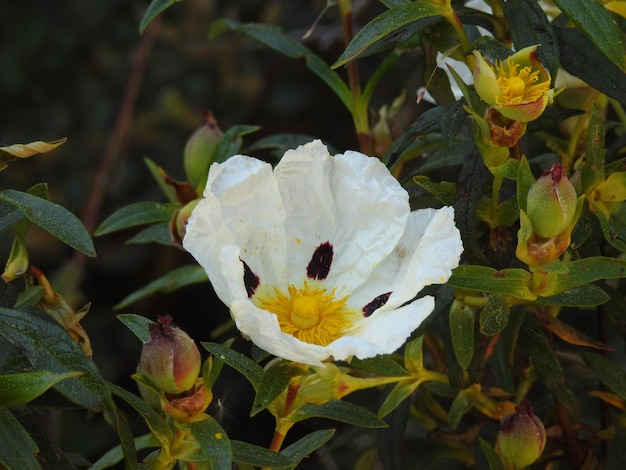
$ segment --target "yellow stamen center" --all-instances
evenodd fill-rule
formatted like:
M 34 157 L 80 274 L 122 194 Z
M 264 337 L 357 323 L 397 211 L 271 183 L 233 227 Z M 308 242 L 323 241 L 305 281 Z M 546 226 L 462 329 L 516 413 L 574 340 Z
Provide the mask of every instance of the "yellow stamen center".
M 520 64 L 513 63 L 510 57 L 504 62 L 497 62 L 495 68 L 497 80 L 501 92 L 500 96 L 496 97 L 496 104 L 501 105 L 514 105 L 526 103 L 531 103 L 538 100 L 549 90 L 550 84 L 550 79 L 544 80 L 538 83 L 540 70 L 532 70 L 530 66 L 520 67 Z
M 275 287 L 273 293 L 268 295 L 261 293 L 256 297 L 255 302 L 262 308 L 275 314 L 277 318 L 282 331 L 295 337 L 304 342 L 325 346 L 342 336 L 343 332 L 353 324 L 358 314 L 347 309 L 346 304 L 347 297 L 335 298 L 335 288 L 330 292 L 322 288 L 314 288 L 304 281 L 304 286 L 299 289 L 292 285 L 288 287 L 287 295 Z

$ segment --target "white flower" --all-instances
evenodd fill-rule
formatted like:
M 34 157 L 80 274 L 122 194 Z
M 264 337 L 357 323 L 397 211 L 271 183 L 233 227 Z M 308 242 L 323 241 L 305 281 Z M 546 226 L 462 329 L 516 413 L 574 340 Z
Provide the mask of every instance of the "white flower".
M 228 306 L 240 332 L 261 348 L 277 357 L 317 366 L 327 359 L 345 360 L 353 356 L 364 358 L 395 351 L 432 311 L 435 300 L 428 295 L 408 304 L 425 285 L 446 282 L 459 260 L 462 245 L 451 207 L 410 211 L 407 193 L 379 160 L 351 151 L 332 157 L 320 141 L 316 140 L 286 153 L 273 171 L 268 163 L 238 154 L 222 164 L 211 165 L 204 195 L 189 219 L 183 244 L 206 271 L 218 296 Z

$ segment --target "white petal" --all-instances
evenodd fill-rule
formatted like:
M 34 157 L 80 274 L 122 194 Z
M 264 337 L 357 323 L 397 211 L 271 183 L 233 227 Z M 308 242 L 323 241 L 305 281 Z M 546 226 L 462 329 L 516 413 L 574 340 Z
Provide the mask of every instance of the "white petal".
M 400 348 L 411 334 L 428 316 L 434 308 L 434 298 L 430 296 L 425 296 L 409 304 L 393 310 L 379 310 L 362 322 L 349 334 L 369 343 L 375 344 L 380 350 L 377 354 L 385 353 L 390 354 Z M 355 356 L 360 358 L 372 356 L 363 356 L 355 352 Z
M 454 211 L 452 207 L 445 207 L 440 209 L 423 209 L 412 212 L 401 240 L 390 255 L 378 266 L 366 283 L 350 296 L 349 304 L 354 308 L 361 308 L 381 294 L 392 293 L 381 310 L 390 310 L 396 308 L 410 300 L 427 285 L 446 282 L 454 268 L 458 265 L 460 256 L 463 250 L 460 234 L 454 223 Z
M 356 152 L 348 152 L 333 159 L 319 140 L 286 153 L 274 172 L 278 180 L 287 216 L 286 222 L 289 271 L 290 282 L 305 280 L 306 268 L 315 249 L 322 243 L 329 241 L 334 248 L 334 258 L 325 284 L 342 288 L 348 293 L 367 279 L 374 268 L 392 249 L 403 233 L 409 211 L 408 194 L 379 160 Z
M 224 164 L 213 164 L 210 169 L 204 196 L 192 213 L 187 225 L 183 245 L 196 259 L 206 271 L 218 295 L 228 305 L 232 299 L 226 289 L 226 284 L 218 264 L 217 256 L 221 248 L 226 245 L 238 245 L 241 249 L 241 257 L 259 277 L 262 282 L 272 284 L 284 284 L 286 261 L 284 226 L 285 214 L 276 182 L 270 165 L 252 158 L 239 155 L 230 158 Z

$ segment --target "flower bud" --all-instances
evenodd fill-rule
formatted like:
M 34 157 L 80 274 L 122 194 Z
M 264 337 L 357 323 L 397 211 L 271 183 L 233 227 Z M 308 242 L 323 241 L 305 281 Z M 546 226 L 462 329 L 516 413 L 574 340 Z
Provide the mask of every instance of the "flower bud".
M 202 125 L 195 130 L 186 143 L 184 151 L 184 169 L 189 182 L 192 186 L 197 187 L 201 185 L 207 176 L 209 167 L 213 160 L 214 152 L 217 145 L 223 134 L 217 123 L 216 119 L 210 111 L 204 112 L 204 120 Z
M 170 222 L 170 233 L 173 243 L 179 246 L 182 246 L 182 241 L 185 235 L 187 222 L 193 210 L 198 203 L 200 199 L 195 199 L 184 206 L 179 210 L 175 212 Z
M 496 450 L 501 457 L 511 466 L 516 469 L 522 469 L 532 464 L 539 458 L 542 453 L 546 443 L 546 432 L 542 422 L 534 413 L 531 403 L 527 400 L 523 400 L 518 407 L 516 407 L 515 413 L 505 416 L 500 423 L 500 429 L 496 441 Z
M 151 380 L 154 385 L 164 392 L 171 394 L 179 394 L 185 392 L 194 386 L 200 372 L 201 364 L 200 354 L 193 340 L 183 330 L 171 325 L 172 317 L 168 315 L 159 318 L 158 323 L 149 326 L 151 339 L 143 345 L 140 362 L 140 371 Z
M 531 221 L 534 233 L 543 238 L 551 238 L 558 235 L 570 226 L 575 216 L 577 201 L 576 191 L 559 164 L 556 163 L 538 179 L 528 192 L 527 201 L 527 214 Z

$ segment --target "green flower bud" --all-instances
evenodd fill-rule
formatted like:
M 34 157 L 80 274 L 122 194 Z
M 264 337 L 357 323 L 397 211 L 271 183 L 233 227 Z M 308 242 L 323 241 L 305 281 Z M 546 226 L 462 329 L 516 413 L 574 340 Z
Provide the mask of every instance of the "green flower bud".
M 189 182 L 192 186 L 197 187 L 203 184 L 207 177 L 209 167 L 213 160 L 214 152 L 217 145 L 223 134 L 217 123 L 216 119 L 210 111 L 205 111 L 203 124 L 195 130 L 186 143 L 184 151 L 184 169 Z
M 577 203 L 576 191 L 559 164 L 556 163 L 538 179 L 528 192 L 527 201 L 527 214 L 531 221 L 533 232 L 543 238 L 553 238 L 565 230 L 571 225 L 575 215 Z
M 195 199 L 184 206 L 179 210 L 175 212 L 170 222 L 170 233 L 173 243 L 179 246 L 182 246 L 182 241 L 185 235 L 187 222 L 193 210 L 200 200 L 199 199 Z
M 523 400 L 518 407 L 516 407 L 515 413 L 505 416 L 500 423 L 500 430 L 497 437 L 496 444 L 496 450 L 505 462 L 514 468 L 519 469 L 524 468 L 534 463 L 540 456 L 545 448 L 546 440 L 546 432 L 542 422 L 534 413 L 531 403 L 527 400 Z
M 151 380 L 154 385 L 164 392 L 171 394 L 179 394 L 187 391 L 194 386 L 199 375 L 201 367 L 201 359 L 199 351 L 194 342 L 183 330 L 171 325 L 172 317 L 168 315 L 159 318 L 158 323 L 149 326 L 151 339 L 143 345 L 140 361 L 140 371 Z

